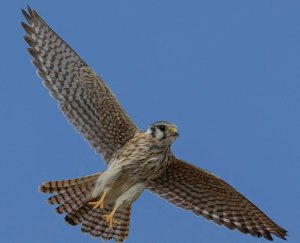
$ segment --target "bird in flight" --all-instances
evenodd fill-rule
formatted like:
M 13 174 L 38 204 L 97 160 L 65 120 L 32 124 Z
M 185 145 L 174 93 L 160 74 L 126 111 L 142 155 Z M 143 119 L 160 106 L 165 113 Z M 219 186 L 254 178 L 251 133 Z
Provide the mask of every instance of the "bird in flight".
M 122 242 L 128 238 L 131 207 L 145 189 L 149 190 L 177 206 L 232 229 L 237 229 L 243 233 L 272 240 L 272 234 L 284 239 L 287 232 L 273 221 L 257 207 L 222 179 L 209 172 L 199 168 L 176 157 L 171 150 L 171 145 L 179 135 L 176 125 L 166 121 L 159 121 L 152 124 L 146 131 L 142 131 L 134 124 L 106 84 L 66 42 L 56 34 L 38 14 L 28 6 L 28 11 L 21 9 L 27 23 L 22 22 L 23 27 L 27 34 L 24 38 L 29 46 L 28 51 L 32 57 L 32 61 L 45 86 L 49 89 L 50 93 L 58 102 L 61 109 L 72 125 L 76 128 L 103 159 L 108 166 L 105 171 L 74 179 L 44 182 L 39 188 L 40 192 L 55 194 L 47 200 L 51 204 L 60 204 L 55 210 L 60 214 L 66 213 L 65 221 L 74 226 L 81 224 L 81 231 L 89 234 L 94 237 L 100 237 L 106 240 L 113 239 L 117 242 Z

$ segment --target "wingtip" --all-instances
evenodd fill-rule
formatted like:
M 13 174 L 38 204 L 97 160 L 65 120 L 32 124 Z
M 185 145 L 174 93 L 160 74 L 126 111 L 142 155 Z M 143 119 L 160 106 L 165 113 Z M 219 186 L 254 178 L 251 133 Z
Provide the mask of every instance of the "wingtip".
M 33 11 L 33 9 L 29 6 L 31 5 L 27 5 L 27 10 L 30 15 L 32 15 Z
M 26 8 L 21 8 L 21 13 L 22 11 L 23 15 L 28 15 L 28 12 L 29 14 L 32 10 L 30 6 L 28 5 L 27 4 Z
M 21 8 L 21 11 L 23 15 L 24 15 L 26 19 L 29 18 L 30 18 L 34 17 L 36 12 L 34 12 L 36 11 L 29 6 L 31 5 L 27 5 L 27 9 Z
M 23 22 L 21 22 L 21 26 L 28 34 L 27 30 L 31 29 L 30 28 L 27 23 Z
M 283 240 L 287 240 L 287 238 L 286 238 L 288 235 L 288 231 L 278 226 L 278 231 L 276 233 L 274 232 L 271 233 L 282 239 Z
M 25 9 L 21 8 L 21 11 L 23 15 L 29 24 L 31 24 L 34 20 L 34 16 L 33 16 L 31 8 L 28 6 L 27 11 Z
M 280 236 L 279 237 L 284 240 L 287 240 L 286 236 L 287 238 L 288 235 L 288 231 L 278 226 L 278 229 L 280 233 Z
M 23 15 L 26 15 L 28 13 L 22 8 L 21 7 L 21 11 Z
M 284 240 L 287 240 L 286 236 L 287 237 L 288 236 L 288 232 L 285 230 L 281 238 Z
M 22 21 L 21 24 L 21 26 L 24 30 L 24 26 L 26 25 L 26 23 Z
M 27 20 L 31 18 L 28 13 L 27 11 L 22 8 L 21 7 L 21 11 L 23 15 L 26 19 Z

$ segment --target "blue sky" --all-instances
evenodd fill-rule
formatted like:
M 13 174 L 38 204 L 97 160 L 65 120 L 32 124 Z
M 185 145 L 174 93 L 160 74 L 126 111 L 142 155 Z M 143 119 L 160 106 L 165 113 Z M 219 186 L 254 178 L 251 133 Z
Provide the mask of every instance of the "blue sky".
M 299 224 L 300 184 L 299 174 L 300 170 L 300 28 L 299 1 L 256 0 L 250 1 L 179 1 L 175 0 L 155 1 L 48 1 L 1 1 L 0 111 L 1 183 L 1 217 L 0 242 L 61 243 L 95 242 L 86 235 L 81 234 L 79 228 L 72 228 L 65 224 L 62 216 L 56 214 L 46 202 L 47 196 L 37 192 L 38 185 L 45 180 L 64 179 L 85 175 L 106 169 L 103 162 L 66 120 L 36 75 L 22 38 L 24 32 L 20 27 L 21 16 L 20 8 L 30 4 L 92 67 L 108 84 L 138 126 L 143 130 L 155 120 L 168 120 L 178 125 L 181 135 L 174 145 L 173 150 L 176 155 L 216 174 L 227 181 L 265 212 L 280 225 L 289 231 L 289 242 L 300 242 Z M 226 229 L 173 206 L 146 191 L 134 205 L 129 242 L 173 242 L 192 242 L 229 243 L 236 242 L 255 243 L 268 241 Z M 282 241 L 275 237 L 276 242 Z

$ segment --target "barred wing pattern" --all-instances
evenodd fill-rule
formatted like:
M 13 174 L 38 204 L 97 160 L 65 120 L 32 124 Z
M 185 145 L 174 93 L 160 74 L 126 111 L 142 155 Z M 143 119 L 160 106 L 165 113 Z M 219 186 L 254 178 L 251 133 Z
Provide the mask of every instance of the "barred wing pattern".
M 181 208 L 192 211 L 197 215 L 201 215 L 207 219 L 212 220 L 216 223 L 221 225 L 223 224 L 230 229 L 237 229 L 244 233 L 248 233 L 254 236 L 258 237 L 262 236 L 269 240 L 272 240 L 271 233 L 285 240 L 287 231 L 277 225 L 259 209 L 253 204 L 228 184 L 214 175 L 174 157 L 166 172 L 161 176 L 154 180 L 149 182 L 147 188 L 161 197 Z
M 113 153 L 125 144 L 138 130 L 137 128 L 120 105 L 110 90 L 105 84 L 90 68 L 47 24 L 36 12 L 28 7 L 28 13 L 22 9 L 22 11 L 29 25 L 22 23 L 22 25 L 27 34 L 24 38 L 30 47 L 27 49 L 33 58 L 32 63 L 36 66 L 39 75 L 43 80 L 45 86 L 50 90 L 50 94 L 58 101 L 60 107 L 68 119 L 98 153 L 102 155 L 106 163 L 108 163 Z

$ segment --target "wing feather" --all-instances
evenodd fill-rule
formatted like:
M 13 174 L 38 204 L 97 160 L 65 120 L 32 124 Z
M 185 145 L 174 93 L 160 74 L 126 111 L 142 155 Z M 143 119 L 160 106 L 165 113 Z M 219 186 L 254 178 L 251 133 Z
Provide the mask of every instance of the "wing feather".
M 28 6 L 28 12 L 22 10 L 28 24 L 22 23 L 22 25 L 27 34 L 24 38 L 29 46 L 28 50 L 33 58 L 32 62 L 37 69 L 38 74 L 43 80 L 44 85 L 50 90 L 50 94 L 58 101 L 60 107 L 68 119 L 98 153 L 102 155 L 107 164 L 114 152 L 125 144 L 138 130 L 127 114 L 122 108 L 113 94 L 101 78 L 96 75 L 92 70 L 63 39 L 59 37 L 37 13 Z
M 163 175 L 152 181 L 148 182 L 147 188 L 161 197 L 181 208 L 191 211 L 197 215 L 201 215 L 209 220 L 213 220 L 215 223 L 226 226 L 230 229 L 237 229 L 244 233 L 248 233 L 254 236 L 259 237 L 263 236 L 267 239 L 272 240 L 271 233 L 285 240 L 286 233 L 288 232 L 276 224 L 258 208 L 227 183 L 211 173 L 196 167 L 177 158 L 173 157 L 171 164 Z

